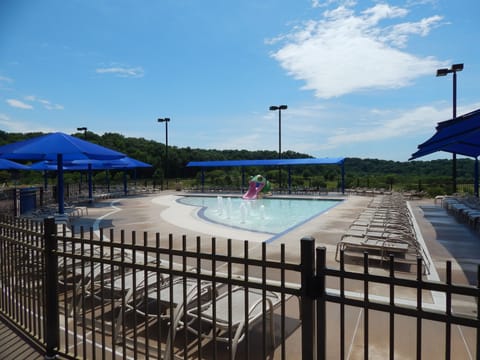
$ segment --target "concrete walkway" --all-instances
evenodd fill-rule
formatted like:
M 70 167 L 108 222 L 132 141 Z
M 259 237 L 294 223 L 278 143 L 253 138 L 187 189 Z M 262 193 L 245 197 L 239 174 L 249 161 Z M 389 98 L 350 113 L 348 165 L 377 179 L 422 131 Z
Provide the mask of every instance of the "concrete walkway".
M 44 355 L 42 351 L 32 343 L 25 338 L 11 327 L 1 315 L 0 317 L 0 359 L 5 360 L 16 360 L 20 359 L 25 360 L 37 360 L 44 359 Z

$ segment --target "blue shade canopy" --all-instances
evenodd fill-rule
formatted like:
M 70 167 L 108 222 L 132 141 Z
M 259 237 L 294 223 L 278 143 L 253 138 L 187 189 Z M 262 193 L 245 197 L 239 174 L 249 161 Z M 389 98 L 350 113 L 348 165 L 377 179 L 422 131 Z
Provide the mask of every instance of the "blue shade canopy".
M 334 165 L 341 165 L 344 161 L 344 157 L 339 157 L 335 158 L 314 158 L 292 159 L 278 159 L 256 160 L 236 160 L 214 161 L 193 161 L 188 163 L 186 167 L 224 167 L 247 166 L 279 166 L 302 165 L 325 165 L 329 164 Z
M 480 155 L 480 108 L 470 113 L 465 114 L 454 119 L 438 123 L 436 129 L 436 133 L 429 139 L 418 146 L 418 150 L 411 156 L 410 160 L 431 154 L 438 151 L 443 151 L 476 158 Z
M 109 169 L 116 169 L 118 170 L 136 168 L 141 168 L 152 167 L 152 165 L 143 162 L 129 157 L 124 157 L 120 159 L 108 160 L 75 160 L 70 163 L 71 166 L 76 167 L 83 167 L 83 169 L 88 168 L 88 164 L 91 164 L 92 169 L 96 170 Z
M 0 170 L 30 170 L 30 167 L 5 159 L 0 158 Z
M 63 161 L 70 161 L 84 159 L 110 160 L 125 157 L 125 154 L 101 146 L 63 133 L 57 132 L 10 144 L 0 147 L 0 157 L 9 159 L 44 160 L 57 161 L 58 154 L 63 155 Z
M 64 185 L 63 174 L 64 166 L 62 162 L 85 159 L 91 159 L 108 160 L 119 159 L 126 156 L 124 154 L 63 133 L 57 132 L 10 144 L 0 147 L 0 158 L 34 160 L 48 160 L 57 162 L 57 178 L 58 210 L 59 214 L 64 214 Z
M 55 162 L 51 162 L 46 160 L 42 160 L 34 163 L 29 166 L 30 170 L 39 171 L 56 171 L 57 169 L 57 163 Z M 69 165 L 63 165 L 63 170 L 69 170 L 71 169 L 67 166 Z
M 124 158 L 113 160 L 85 160 L 63 161 L 63 171 L 79 171 L 88 170 L 91 164 L 91 170 L 104 170 L 111 169 L 122 170 L 143 167 L 153 167 L 151 165 L 129 157 L 124 157 Z M 33 164 L 28 167 L 32 170 L 38 170 L 57 171 L 57 162 L 45 160 L 44 161 L 40 161 Z

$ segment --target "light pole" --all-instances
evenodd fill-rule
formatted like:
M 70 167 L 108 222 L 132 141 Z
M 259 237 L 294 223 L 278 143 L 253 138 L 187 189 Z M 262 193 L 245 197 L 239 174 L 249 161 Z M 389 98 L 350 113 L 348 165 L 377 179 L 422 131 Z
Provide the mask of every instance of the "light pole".
M 277 111 L 278 109 L 279 119 L 278 117 L 279 131 L 279 151 L 278 157 L 279 155 L 279 161 L 281 158 L 281 112 L 282 110 L 286 110 L 289 107 L 286 105 L 280 105 L 278 106 L 270 106 L 269 109 L 271 111 Z M 279 187 L 281 190 L 281 168 L 279 164 Z
M 88 131 L 87 127 L 79 127 L 78 126 L 77 131 L 83 131 L 84 133 L 84 137 L 86 141 L 87 138 L 87 129 Z
M 165 122 L 165 133 L 166 143 L 165 141 L 166 147 L 165 154 L 164 175 L 166 182 L 166 187 L 168 190 L 168 122 L 170 122 L 170 118 L 159 118 L 157 121 L 161 123 Z
M 442 76 L 446 76 L 447 74 L 452 73 L 453 75 L 453 119 L 456 119 L 457 95 L 457 72 L 462 71 L 464 67 L 463 63 L 458 64 L 454 64 L 449 68 L 442 68 L 437 70 L 436 75 L 438 77 Z M 452 187 L 453 193 L 456 193 L 457 189 L 456 163 L 456 153 L 452 153 L 452 174 L 453 182 Z
M 85 177 L 87 184 L 88 182 L 89 194 L 89 201 L 91 202 L 93 198 L 93 194 L 91 177 L 91 173 L 90 164 L 89 166 L 89 170 L 86 175 Z M 77 127 L 77 131 L 83 131 L 84 133 L 84 139 L 87 140 L 87 127 Z M 80 195 L 82 191 L 82 178 L 83 176 L 81 171 L 80 173 L 79 193 Z

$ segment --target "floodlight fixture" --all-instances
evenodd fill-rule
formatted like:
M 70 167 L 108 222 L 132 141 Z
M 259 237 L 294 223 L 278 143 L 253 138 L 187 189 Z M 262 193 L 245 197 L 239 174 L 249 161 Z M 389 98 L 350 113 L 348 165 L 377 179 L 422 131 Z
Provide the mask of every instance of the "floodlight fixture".
M 447 68 L 441 68 L 443 69 L 438 69 L 436 75 L 438 77 L 442 76 L 446 76 L 449 72 L 449 69 Z
M 451 68 L 452 70 L 453 71 L 462 71 L 464 67 L 464 64 L 462 63 L 458 64 L 453 64 Z
M 460 64 L 454 64 L 450 67 L 452 68 L 444 68 L 438 69 L 436 75 L 437 77 L 441 76 L 445 76 L 450 73 L 455 73 L 463 70 L 464 68 L 464 64 L 462 63 L 458 63 Z
M 77 127 L 77 131 L 83 131 L 84 133 L 84 137 L 86 140 L 87 136 L 87 129 L 88 131 L 87 127 Z

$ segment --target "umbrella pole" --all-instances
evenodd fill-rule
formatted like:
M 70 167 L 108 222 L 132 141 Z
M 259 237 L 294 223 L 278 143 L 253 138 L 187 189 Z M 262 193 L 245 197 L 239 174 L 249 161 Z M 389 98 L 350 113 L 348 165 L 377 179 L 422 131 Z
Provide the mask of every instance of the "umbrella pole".
M 88 165 L 88 191 L 89 203 L 93 203 L 93 193 L 92 174 L 92 165 L 90 162 Z
M 57 154 L 57 186 L 58 192 L 57 196 L 58 200 L 58 210 L 59 214 L 64 214 L 64 188 L 63 167 L 63 154 Z

